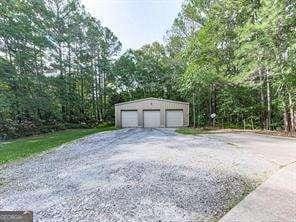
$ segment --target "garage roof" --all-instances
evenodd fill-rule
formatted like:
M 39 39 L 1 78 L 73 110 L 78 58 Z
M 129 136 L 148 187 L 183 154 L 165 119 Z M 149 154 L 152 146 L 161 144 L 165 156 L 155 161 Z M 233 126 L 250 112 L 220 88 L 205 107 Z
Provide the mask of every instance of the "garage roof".
M 135 103 L 147 100 L 156 100 L 160 101 L 169 102 L 176 103 L 189 104 L 188 102 L 184 102 L 171 100 L 165 99 L 157 98 L 149 97 L 151 98 L 146 98 L 142 99 L 134 100 L 126 102 L 119 103 L 115 104 L 115 106 L 127 104 L 131 103 Z

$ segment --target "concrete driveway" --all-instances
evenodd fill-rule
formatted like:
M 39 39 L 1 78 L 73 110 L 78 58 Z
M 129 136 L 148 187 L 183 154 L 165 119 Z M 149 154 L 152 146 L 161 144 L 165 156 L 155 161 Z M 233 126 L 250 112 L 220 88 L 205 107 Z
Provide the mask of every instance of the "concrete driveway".
M 54 150 L 48 153 L 0 168 L 0 210 L 33 210 L 35 220 L 42 221 L 214 221 L 221 217 L 235 205 L 247 194 L 283 166 L 296 160 L 295 145 L 296 140 L 282 139 L 251 134 L 214 134 L 198 136 L 187 136 L 176 134 L 173 130 L 159 129 L 125 129 L 117 131 L 101 133 L 82 139 Z

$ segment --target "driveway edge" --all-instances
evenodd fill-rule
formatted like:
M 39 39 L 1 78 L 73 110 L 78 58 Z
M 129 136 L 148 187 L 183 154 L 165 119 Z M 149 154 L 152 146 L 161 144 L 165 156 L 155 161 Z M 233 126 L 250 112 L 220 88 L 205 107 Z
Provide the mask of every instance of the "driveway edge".
M 253 221 L 262 222 L 273 221 L 292 222 L 296 222 L 296 161 L 279 170 L 256 189 L 246 197 L 218 221 L 221 222 L 249 222 Z

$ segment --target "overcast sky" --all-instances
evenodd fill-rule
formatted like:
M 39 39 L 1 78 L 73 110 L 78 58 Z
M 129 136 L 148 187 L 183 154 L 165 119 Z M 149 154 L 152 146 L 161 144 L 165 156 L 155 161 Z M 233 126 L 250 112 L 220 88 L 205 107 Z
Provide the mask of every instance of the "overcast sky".
M 163 37 L 172 24 L 174 19 L 180 10 L 183 0 L 81 0 L 82 4 L 85 4 L 86 10 L 101 21 L 103 26 L 106 26 L 112 30 L 122 43 L 123 47 L 123 50 L 130 48 L 136 49 L 145 44 L 157 41 L 163 42 Z

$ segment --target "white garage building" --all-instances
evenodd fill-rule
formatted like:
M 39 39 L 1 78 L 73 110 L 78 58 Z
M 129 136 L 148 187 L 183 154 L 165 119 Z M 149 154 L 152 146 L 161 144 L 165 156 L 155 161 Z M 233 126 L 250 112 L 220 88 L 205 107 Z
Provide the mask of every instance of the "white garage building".
M 189 125 L 189 103 L 185 102 L 176 101 L 163 99 L 151 98 L 142 99 L 121 103 L 115 104 L 115 123 L 116 127 L 120 127 L 124 128 L 129 127 L 151 127 L 155 128 L 172 127 L 184 127 Z

